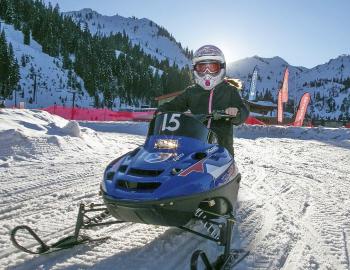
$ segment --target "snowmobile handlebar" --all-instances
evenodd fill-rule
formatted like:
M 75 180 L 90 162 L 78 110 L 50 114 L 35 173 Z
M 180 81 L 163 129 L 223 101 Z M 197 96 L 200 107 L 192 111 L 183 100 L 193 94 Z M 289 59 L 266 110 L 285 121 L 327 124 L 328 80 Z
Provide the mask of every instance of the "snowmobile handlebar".
M 227 119 L 227 120 L 231 119 L 235 119 L 236 117 L 237 116 L 230 115 L 225 112 L 225 110 L 216 110 L 206 116 L 209 118 L 212 118 L 214 120 Z
M 225 119 L 229 120 L 233 120 L 238 117 L 236 116 L 230 115 L 225 112 L 225 110 L 215 110 L 211 113 L 207 114 L 195 114 L 184 112 L 184 114 L 190 115 L 198 119 L 202 119 L 204 118 L 208 119 L 211 118 L 215 120 Z M 164 111 L 155 111 L 153 117 L 155 117 L 160 114 L 165 113 L 167 113 Z M 178 113 L 180 112 L 174 111 L 167 111 L 168 114 L 169 113 Z
M 236 113 L 238 114 L 234 116 L 232 115 L 226 114 L 225 110 L 215 110 L 208 114 L 193 114 L 190 112 L 167 111 L 158 111 L 158 110 L 154 112 L 153 118 L 155 118 L 159 115 L 165 113 L 180 113 L 194 117 L 194 118 L 203 123 L 204 123 L 210 119 L 212 119 L 215 121 L 220 120 L 224 120 L 229 121 L 233 125 L 239 125 L 240 123 L 240 112 Z

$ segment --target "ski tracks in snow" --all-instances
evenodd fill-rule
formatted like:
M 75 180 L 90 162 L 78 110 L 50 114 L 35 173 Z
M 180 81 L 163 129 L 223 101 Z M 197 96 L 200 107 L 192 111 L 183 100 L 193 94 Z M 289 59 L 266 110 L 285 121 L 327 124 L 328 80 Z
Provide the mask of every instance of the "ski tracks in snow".
M 251 250 L 252 255 L 247 258 L 243 269 L 349 269 L 349 262 L 347 236 L 349 232 L 349 196 L 347 192 L 350 187 L 350 183 L 345 180 L 350 170 L 338 160 L 348 160 L 350 156 L 347 149 L 331 147 L 323 143 L 312 141 L 300 141 L 263 138 L 255 141 L 243 140 L 239 148 L 243 150 L 241 154 L 243 176 L 241 192 L 243 198 L 240 206 L 243 219 L 240 224 L 241 236 Z M 250 214 L 245 217 L 248 207 Z
M 98 228 L 85 232 L 93 238 L 110 236 L 110 239 L 100 243 L 91 243 L 43 256 L 28 255 L 13 248 L 9 240 L 9 231 L 18 224 L 27 224 L 34 228 L 44 240 L 57 240 L 73 232 L 79 204 L 99 201 L 97 194 L 103 171 L 108 162 L 142 143 L 145 137 L 127 134 L 96 133 L 86 137 L 84 144 L 80 143 L 78 138 L 52 137 L 48 139 L 34 139 L 24 148 L 11 148 L 11 144 L 3 147 L 5 154 L 14 156 L 0 164 L 0 265 L 8 269 L 136 269 L 188 269 L 191 255 L 197 249 L 203 249 L 213 260 L 221 249 L 216 244 L 175 228 L 127 223 Z M 349 168 L 346 163 L 350 160 L 349 149 L 322 142 L 274 138 L 258 138 L 254 140 L 246 139 L 236 139 L 236 155 L 242 178 L 237 209 L 237 223 L 232 247 L 250 250 L 250 255 L 238 265 L 236 269 L 281 269 L 285 270 L 304 269 L 324 269 L 349 270 L 350 233 Z
M 0 207 L 0 265 L 4 266 L 19 265 L 24 262 L 22 269 L 37 269 L 41 264 L 28 268 L 27 261 L 31 256 L 19 251 L 12 246 L 9 240 L 9 231 L 18 225 L 25 224 L 31 227 L 45 240 L 56 240 L 73 233 L 79 205 L 82 201 L 87 203 L 99 201 L 98 192 L 104 169 L 109 162 L 118 156 L 135 148 L 135 144 L 143 141 L 144 137 L 136 136 L 131 141 L 129 136 L 101 134 L 98 143 L 91 141 L 87 143 L 83 140 L 77 138 L 65 137 L 59 138 L 61 145 L 51 144 L 41 147 L 42 141 L 35 137 L 29 137 L 19 141 L 19 145 L 13 150 L 8 147 L 0 153 L 7 158 L 6 166 L 0 166 L 0 192 L 1 196 Z M 23 151 L 20 146 L 22 144 L 26 146 L 31 145 L 27 150 L 31 153 L 30 158 L 23 158 Z M 31 246 L 35 244 L 28 235 L 24 235 L 20 238 Z M 21 153 L 19 162 L 16 151 Z M 42 262 L 42 258 L 33 261 Z M 9 153 L 14 155 L 13 158 L 8 156 Z M 53 141 L 51 137 L 45 141 Z M 85 146 L 90 143 L 90 147 Z

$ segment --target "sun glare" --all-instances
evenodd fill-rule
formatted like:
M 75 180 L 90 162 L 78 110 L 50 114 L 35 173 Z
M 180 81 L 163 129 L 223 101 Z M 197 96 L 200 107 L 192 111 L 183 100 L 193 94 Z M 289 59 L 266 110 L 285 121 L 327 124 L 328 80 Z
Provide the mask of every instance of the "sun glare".
M 224 54 L 225 58 L 225 59 L 227 63 L 232 62 L 236 60 L 238 60 L 237 53 L 235 50 L 234 46 L 228 43 L 219 43 L 218 42 L 217 47 L 221 49 Z

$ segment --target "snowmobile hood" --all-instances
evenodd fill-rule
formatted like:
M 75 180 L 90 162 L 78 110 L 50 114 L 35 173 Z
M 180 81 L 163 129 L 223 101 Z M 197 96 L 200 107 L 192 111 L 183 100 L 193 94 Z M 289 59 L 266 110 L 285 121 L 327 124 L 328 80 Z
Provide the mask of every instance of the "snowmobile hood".
M 234 161 L 226 149 L 217 145 L 208 144 L 193 138 L 181 136 L 160 136 L 149 136 L 144 145 L 114 161 L 108 166 L 104 174 L 103 189 L 104 193 L 109 196 L 121 200 L 160 200 L 173 197 L 190 195 L 198 193 L 205 192 L 224 184 L 238 174 L 238 171 Z M 169 143 L 172 149 L 165 149 L 164 144 Z

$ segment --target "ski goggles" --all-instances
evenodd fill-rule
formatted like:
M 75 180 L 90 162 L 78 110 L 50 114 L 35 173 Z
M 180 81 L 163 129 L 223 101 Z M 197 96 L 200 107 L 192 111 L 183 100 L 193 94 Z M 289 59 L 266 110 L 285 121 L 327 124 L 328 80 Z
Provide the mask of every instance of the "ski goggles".
M 223 64 L 219 62 L 201 62 L 194 65 L 194 70 L 198 72 L 199 73 L 209 73 L 214 74 L 220 72 L 221 68 L 224 68 L 224 64 Z

